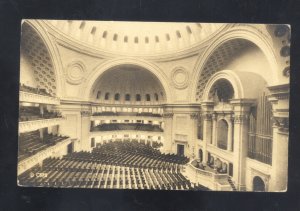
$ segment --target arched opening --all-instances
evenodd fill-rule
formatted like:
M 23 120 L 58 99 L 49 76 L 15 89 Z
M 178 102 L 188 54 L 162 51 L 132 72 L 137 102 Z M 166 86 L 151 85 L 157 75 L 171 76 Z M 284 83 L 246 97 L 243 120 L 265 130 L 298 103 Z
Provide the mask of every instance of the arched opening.
M 253 191 L 264 192 L 265 190 L 265 184 L 263 180 L 258 176 L 255 176 L 253 180 Z
M 124 97 L 119 97 L 120 104 L 125 102 L 128 103 L 133 104 L 138 101 L 140 105 L 146 102 L 151 104 L 164 103 L 166 99 L 165 89 L 159 79 L 152 73 L 148 70 L 142 67 L 134 65 L 129 65 L 119 65 L 111 68 L 107 70 L 102 74 L 96 80 L 92 88 L 96 90 L 103 90 L 103 92 L 110 93 L 112 92 Z M 162 93 L 162 97 L 155 96 L 151 97 L 149 93 L 154 93 Z M 114 103 L 110 101 L 107 102 L 111 96 L 104 97 L 105 97 L 101 99 L 107 101 L 103 103 Z M 90 91 L 90 97 L 91 95 L 94 100 L 96 96 Z M 115 94 L 115 101 L 118 97 Z
M 151 100 L 150 95 L 151 94 L 146 94 L 146 101 L 150 101 Z
M 114 101 L 119 101 L 120 99 L 120 94 L 118 93 L 116 93 L 114 99 L 116 100 Z
M 211 87 L 209 95 L 210 100 L 211 100 L 217 104 L 220 102 L 223 103 L 229 103 L 230 100 L 234 98 L 234 90 L 231 84 L 228 80 L 224 79 L 220 79 Z
M 100 99 L 101 93 L 101 91 L 98 91 L 97 94 L 96 98 L 99 99 Z
M 136 94 L 136 101 L 141 101 L 141 95 L 140 94 Z
M 227 149 L 228 139 L 228 125 L 226 121 L 222 119 L 223 120 L 218 121 L 217 130 L 217 144 L 218 148 L 224 149 L 225 150 Z
M 159 98 L 157 93 L 155 93 L 154 96 L 155 96 L 155 100 L 158 101 L 159 101 Z
M 130 101 L 130 94 L 126 94 L 125 97 L 125 101 Z
M 109 93 L 107 93 L 109 92 L 105 93 L 105 100 L 109 100 Z
M 227 69 L 228 70 L 238 71 L 245 72 L 254 73 L 262 77 L 267 83 L 271 84 L 275 77 L 272 73 L 271 65 L 263 50 L 251 41 L 244 39 L 239 38 L 237 39 L 231 39 L 218 45 L 220 46 L 215 46 L 213 50 L 207 52 L 207 56 L 201 65 L 204 64 L 199 68 L 201 68 L 200 73 L 197 84 L 195 87 L 196 101 L 202 101 L 205 88 L 207 83 L 212 76 L 219 71 Z

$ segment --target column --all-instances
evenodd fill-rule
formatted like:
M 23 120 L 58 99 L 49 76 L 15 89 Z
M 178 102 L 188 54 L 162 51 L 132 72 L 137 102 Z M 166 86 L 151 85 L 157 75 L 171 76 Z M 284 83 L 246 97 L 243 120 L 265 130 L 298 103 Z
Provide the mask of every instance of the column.
M 233 133 L 235 142 L 234 147 L 233 176 L 233 180 L 237 189 L 237 190 L 244 191 L 246 190 L 246 181 L 245 179 L 246 167 L 245 163 L 247 155 L 248 141 L 248 129 L 249 123 L 248 119 L 251 105 L 255 102 L 255 100 L 243 99 L 235 99 L 230 102 L 233 106 L 234 110 L 234 129 Z
M 212 116 L 212 143 L 211 141 L 212 145 L 217 146 L 217 114 L 213 113 Z
M 90 120 L 91 112 L 89 111 L 81 111 L 81 149 L 84 150 L 89 151 L 91 150 L 90 137 L 89 139 L 90 131 L 90 126 L 91 122 Z
M 271 94 L 268 98 L 272 105 L 273 117 L 273 139 L 272 146 L 273 144 L 272 153 L 272 163 L 271 178 L 269 184 L 270 186 L 268 191 L 284 191 L 287 189 L 288 167 L 288 153 L 289 131 L 289 84 L 283 84 L 285 85 L 280 85 L 269 87 L 268 88 Z
M 190 116 L 190 126 L 191 124 L 190 130 L 189 139 L 190 147 L 190 154 L 191 158 L 199 157 L 198 156 L 198 147 L 197 138 L 198 126 L 199 112 L 195 113 L 191 113 Z
M 233 151 L 233 118 L 231 115 L 228 120 L 229 120 L 228 123 L 229 121 L 228 130 L 228 137 L 227 141 L 228 139 L 228 143 L 227 150 L 229 151 Z
M 212 139 L 212 118 L 211 111 L 212 113 L 214 103 L 212 102 L 202 102 L 201 105 L 203 121 L 203 151 L 203 163 L 207 163 L 208 155 L 207 149 L 207 145 L 211 143 Z
M 173 139 L 172 135 L 173 131 L 173 117 L 174 113 L 167 112 L 163 114 L 164 128 L 164 134 L 165 140 L 163 148 L 163 152 L 166 153 L 171 153 L 172 151 L 172 145 Z

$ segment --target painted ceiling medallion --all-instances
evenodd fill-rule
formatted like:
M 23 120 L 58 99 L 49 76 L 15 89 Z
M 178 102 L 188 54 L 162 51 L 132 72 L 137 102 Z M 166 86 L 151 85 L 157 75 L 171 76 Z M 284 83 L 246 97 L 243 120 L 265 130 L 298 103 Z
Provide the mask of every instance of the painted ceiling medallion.
M 83 82 L 84 78 L 84 74 L 86 70 L 85 65 L 80 61 L 73 61 L 67 65 L 66 71 L 66 75 L 67 81 L 71 84 L 77 85 Z
M 188 86 L 189 78 L 189 73 L 184 69 L 186 68 L 180 67 L 176 67 L 172 72 L 171 77 L 173 86 L 177 88 L 178 89 L 183 89 L 187 87 Z

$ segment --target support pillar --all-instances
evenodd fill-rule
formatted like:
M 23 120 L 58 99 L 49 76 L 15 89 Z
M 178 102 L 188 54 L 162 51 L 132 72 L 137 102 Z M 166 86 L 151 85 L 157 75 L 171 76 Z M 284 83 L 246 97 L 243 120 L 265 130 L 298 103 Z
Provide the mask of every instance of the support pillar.
M 228 140 L 227 138 L 228 142 L 228 145 L 227 150 L 231 152 L 232 150 L 233 152 L 233 119 L 230 115 L 228 129 Z
M 212 102 L 202 102 L 201 107 L 202 111 L 203 123 L 203 159 L 203 163 L 207 163 L 208 158 L 207 145 L 211 143 L 212 141 L 212 112 L 214 103 Z
M 212 143 L 211 141 L 212 145 L 217 146 L 217 116 L 216 114 L 212 114 Z
M 289 131 L 289 84 L 283 84 L 285 85 L 280 85 L 269 87 L 268 88 L 271 94 L 268 98 L 272 105 L 273 117 L 273 126 L 272 159 L 272 165 L 271 178 L 270 183 L 269 181 L 270 186 L 268 191 L 287 191 L 288 167 L 288 153 Z
M 245 99 L 235 99 L 230 102 L 234 108 L 234 138 L 235 142 L 234 146 L 234 150 L 233 173 L 233 179 L 235 183 L 237 189 L 241 191 L 246 191 L 246 167 L 245 163 L 247 155 L 248 141 L 248 131 L 249 121 L 248 123 L 250 109 L 251 105 L 255 102 L 255 100 Z

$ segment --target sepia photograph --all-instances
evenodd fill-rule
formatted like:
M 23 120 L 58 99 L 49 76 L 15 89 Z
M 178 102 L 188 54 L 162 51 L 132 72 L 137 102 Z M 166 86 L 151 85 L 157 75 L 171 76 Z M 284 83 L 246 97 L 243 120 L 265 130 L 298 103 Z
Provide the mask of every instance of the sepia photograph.
M 130 189 L 182 191 L 190 190 L 201 191 L 227 191 L 286 192 L 288 184 L 290 63 L 291 26 L 286 24 L 208 23 L 176 22 L 138 22 L 116 21 L 64 20 L 23 19 L 21 23 L 20 52 L 19 111 L 17 185 L 25 187 L 78 188 L 101 189 Z

